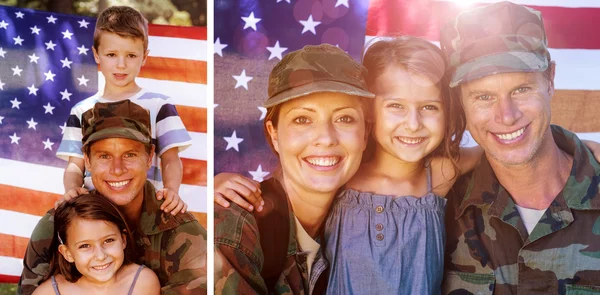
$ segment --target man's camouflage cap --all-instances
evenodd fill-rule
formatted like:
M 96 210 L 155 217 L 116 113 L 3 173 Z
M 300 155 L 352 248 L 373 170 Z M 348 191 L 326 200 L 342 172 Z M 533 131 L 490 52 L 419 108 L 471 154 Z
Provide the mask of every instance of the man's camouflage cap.
M 546 70 L 549 64 L 549 55 L 547 47 L 547 40 L 541 12 L 527 7 L 509 2 L 500 2 L 460 13 L 455 20 L 444 27 L 440 34 L 440 43 L 448 63 L 451 76 L 450 87 L 454 87 L 465 82 L 500 73 L 519 72 L 538 72 Z
M 263 106 L 268 108 L 299 97 L 318 92 L 335 92 L 364 97 L 372 98 L 376 96 L 367 89 L 366 80 L 367 70 L 350 56 L 338 47 L 327 44 L 309 45 L 288 54 L 271 70 L 268 85 L 268 98 Z
M 149 111 L 138 105 L 128 100 L 123 101 L 106 103 L 96 103 L 93 108 L 85 112 L 82 116 L 82 130 L 83 136 L 82 141 L 84 146 L 99 140 L 109 138 L 125 138 L 134 140 L 149 145 L 151 137 L 150 116 Z

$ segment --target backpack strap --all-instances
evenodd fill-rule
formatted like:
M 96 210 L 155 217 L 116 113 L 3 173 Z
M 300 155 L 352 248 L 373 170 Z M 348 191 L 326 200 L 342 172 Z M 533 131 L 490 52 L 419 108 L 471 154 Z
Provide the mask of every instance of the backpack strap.
M 264 264 L 261 273 L 262 278 L 264 279 L 269 294 L 273 293 L 276 284 L 283 270 L 289 243 L 290 229 L 290 212 L 288 206 L 287 196 L 281 184 L 273 177 L 261 183 L 262 196 L 265 203 L 261 212 L 254 212 L 259 230 L 260 239 L 260 243 L 264 256 Z

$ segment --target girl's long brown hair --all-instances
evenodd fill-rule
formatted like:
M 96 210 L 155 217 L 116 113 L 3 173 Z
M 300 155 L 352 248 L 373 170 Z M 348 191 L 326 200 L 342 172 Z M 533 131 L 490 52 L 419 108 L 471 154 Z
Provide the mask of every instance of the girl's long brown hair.
M 465 116 L 459 99 L 453 99 L 449 93 L 449 81 L 446 75 L 446 62 L 440 49 L 428 41 L 420 38 L 408 36 L 395 37 L 375 38 L 366 44 L 363 56 L 363 64 L 368 71 L 367 83 L 370 89 L 374 90 L 375 81 L 391 66 L 403 68 L 410 72 L 417 73 L 425 76 L 435 83 L 440 90 L 445 118 L 445 136 L 440 145 L 430 154 L 428 158 L 439 156 L 451 159 L 455 173 L 454 177 L 458 176 L 459 145 L 466 127 Z M 369 160 L 373 155 L 376 143 L 371 135 L 363 160 Z
M 68 238 L 67 230 L 71 222 L 76 218 L 80 218 L 92 220 L 100 220 L 112 223 L 116 225 L 121 233 L 125 234 L 127 244 L 124 253 L 124 259 L 123 266 L 136 261 L 135 243 L 132 235 L 123 215 L 113 203 L 105 197 L 95 192 L 83 195 L 61 204 L 56 210 L 54 217 L 54 233 L 51 244 L 50 249 L 51 256 L 50 271 L 45 279 L 48 279 L 51 275 L 62 274 L 68 282 L 76 282 L 82 275 L 76 268 L 74 263 L 68 262 L 58 250 L 59 246 L 64 243 L 66 245 Z

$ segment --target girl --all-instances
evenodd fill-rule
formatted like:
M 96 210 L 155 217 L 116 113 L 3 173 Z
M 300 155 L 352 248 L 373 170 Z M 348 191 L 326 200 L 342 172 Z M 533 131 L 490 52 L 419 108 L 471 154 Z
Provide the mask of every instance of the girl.
M 135 257 L 134 243 L 129 229 L 124 218 L 115 205 L 103 196 L 93 192 L 62 203 L 55 212 L 54 219 L 54 234 L 51 246 L 51 275 L 35 290 L 34 294 L 145 294 L 160 294 L 160 284 L 156 275 L 149 269 L 134 263 Z

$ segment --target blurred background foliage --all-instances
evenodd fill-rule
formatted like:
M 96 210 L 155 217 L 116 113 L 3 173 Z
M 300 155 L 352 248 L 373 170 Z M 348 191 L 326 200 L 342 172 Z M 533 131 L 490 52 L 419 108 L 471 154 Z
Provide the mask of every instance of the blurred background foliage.
M 106 7 L 117 5 L 124 5 L 133 7 L 139 10 L 147 18 L 150 23 L 183 26 L 206 26 L 207 10 L 206 0 L 0 0 L 0 5 L 21 7 L 67 14 L 74 14 L 95 17 Z

